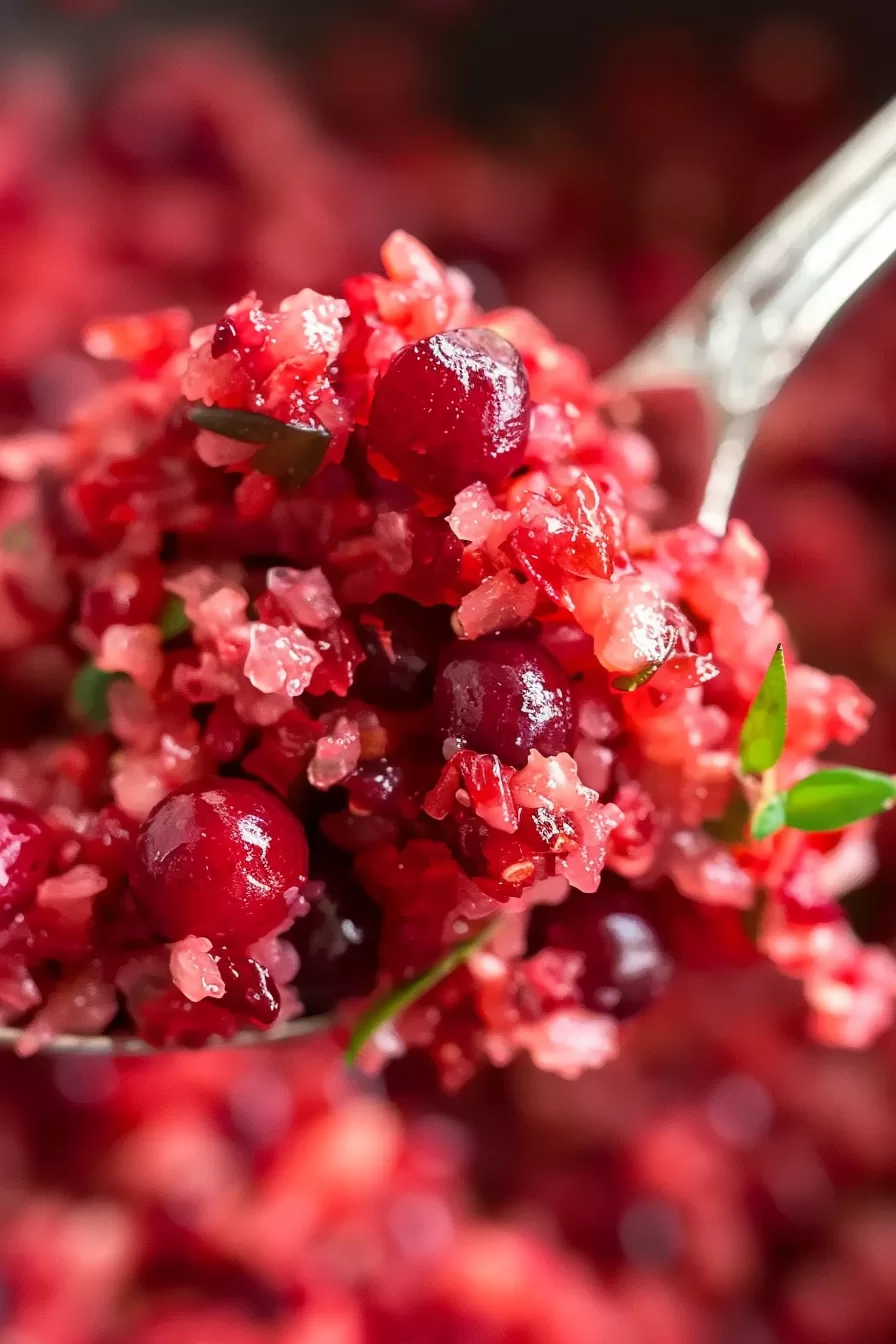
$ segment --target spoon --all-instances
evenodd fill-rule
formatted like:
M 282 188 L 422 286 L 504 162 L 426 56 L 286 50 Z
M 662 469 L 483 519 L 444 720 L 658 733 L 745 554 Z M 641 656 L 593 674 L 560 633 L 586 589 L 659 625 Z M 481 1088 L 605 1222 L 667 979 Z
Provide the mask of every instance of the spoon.
M 794 193 L 744 243 L 714 269 L 660 327 L 604 379 L 611 387 L 637 396 L 645 432 L 662 444 L 667 478 L 687 512 L 717 537 L 725 533 L 734 495 L 762 413 L 826 328 L 896 254 L 896 100 L 888 104 Z M 155 1048 L 134 1036 L 59 1034 L 40 1050 L 93 1055 L 141 1055 L 155 1053 Z M 208 1047 L 275 1044 L 319 1033 L 331 1026 L 331 1017 L 319 1015 L 293 1020 L 266 1031 L 244 1031 L 227 1040 L 210 1038 Z M 0 1048 L 14 1049 L 24 1033 L 21 1027 L 0 1027 Z M 702 456 L 694 472 L 695 447 Z

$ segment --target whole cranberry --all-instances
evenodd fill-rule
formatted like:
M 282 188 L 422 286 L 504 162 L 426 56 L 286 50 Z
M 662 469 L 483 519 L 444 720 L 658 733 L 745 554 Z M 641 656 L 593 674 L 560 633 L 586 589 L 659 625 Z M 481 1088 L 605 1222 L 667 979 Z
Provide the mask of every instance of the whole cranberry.
M 36 811 L 28 806 L 13 800 L 3 799 L 0 803 L 0 916 L 14 915 L 30 904 L 38 885 L 47 874 L 53 852 L 53 839 L 50 831 Z
M 355 815 L 383 817 L 411 815 L 415 811 L 414 794 L 407 770 L 399 763 L 381 759 L 361 762 L 346 783 L 350 806 Z
M 646 1009 L 664 991 L 671 972 L 670 962 L 657 933 L 634 894 L 619 892 L 605 895 L 602 891 L 593 896 L 575 895 L 560 908 L 549 924 L 547 939 L 548 945 L 584 954 L 584 967 L 577 983 L 584 1006 L 592 1011 L 611 1014 L 618 1019 L 628 1018 Z
M 344 999 L 365 996 L 373 990 L 376 981 L 381 923 L 381 910 L 362 889 L 348 864 L 341 857 L 325 863 L 325 888 L 312 903 L 308 914 L 296 920 L 289 935 L 299 953 L 300 967 L 297 983 L 299 995 L 308 1013 L 328 1012 Z M 315 866 L 314 874 L 322 870 Z
M 151 928 L 168 940 L 177 940 L 192 934 L 210 938 L 214 942 L 241 948 L 268 934 L 288 917 L 288 890 L 302 885 L 307 877 L 308 853 L 304 830 L 285 804 L 258 784 L 240 779 L 207 779 L 183 785 L 158 804 L 140 829 L 131 877 L 136 903 Z
M 449 608 L 442 606 L 426 608 L 400 595 L 387 595 L 377 600 L 357 618 L 358 635 L 366 660 L 356 668 L 352 689 L 360 697 L 378 708 L 393 710 L 421 708 L 431 698 L 439 652 L 451 635 Z
M 520 354 L 507 340 L 484 327 L 442 332 L 398 350 L 377 384 L 370 412 L 368 446 L 374 465 L 380 457 L 403 482 L 422 492 L 449 498 L 477 480 L 498 488 L 522 462 L 528 435 L 530 406 L 528 380 Z
M 468 642 L 456 641 L 444 652 L 436 680 L 434 703 L 442 736 L 480 753 L 494 753 L 506 764 L 518 769 L 525 765 L 532 748 L 549 757 L 572 747 L 574 724 L 571 687 L 568 677 L 556 660 L 536 642 L 495 635 Z

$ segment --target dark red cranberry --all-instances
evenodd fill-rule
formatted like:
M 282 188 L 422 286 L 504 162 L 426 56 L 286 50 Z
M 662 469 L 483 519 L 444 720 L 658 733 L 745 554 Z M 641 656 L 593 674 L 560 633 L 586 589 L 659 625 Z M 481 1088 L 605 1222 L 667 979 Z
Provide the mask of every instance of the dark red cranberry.
M 480 753 L 494 753 L 506 764 L 518 769 L 525 765 L 532 748 L 547 756 L 571 749 L 574 723 L 571 688 L 567 675 L 553 657 L 536 642 L 498 636 L 489 636 L 470 642 L 456 641 L 444 653 L 436 681 L 434 702 L 442 736 Z
M 396 595 L 388 595 L 378 599 L 356 619 L 365 660 L 354 673 L 353 692 L 377 708 L 396 710 L 421 708 L 431 698 L 439 652 L 451 635 L 449 608 L 440 606 L 425 608 L 406 598 Z
M 213 335 L 211 346 L 211 355 L 213 359 L 218 359 L 231 352 L 237 347 L 239 336 L 236 325 L 229 317 L 224 317 L 218 322 Z
M 137 625 L 152 622 L 157 616 L 164 597 L 162 585 L 163 575 L 161 567 L 154 559 L 133 565 L 128 571 L 117 574 L 108 580 L 87 588 L 83 593 L 80 610 L 81 623 L 98 637 L 112 624 Z
M 522 464 L 528 435 L 530 408 L 528 378 L 520 355 L 507 340 L 484 327 L 439 333 L 398 350 L 377 385 L 370 412 L 368 446 L 374 466 L 380 458 L 390 470 L 383 470 L 422 492 L 450 498 L 466 486 L 481 480 L 494 489 Z
M 406 771 L 402 765 L 382 759 L 374 761 L 361 762 L 346 784 L 351 810 L 358 815 L 385 816 L 407 816 L 416 810 Z
M 185 785 L 168 796 L 153 811 L 140 830 L 132 878 L 137 905 L 152 928 L 169 941 L 195 934 L 217 942 L 242 948 L 270 932 L 288 917 L 288 890 L 302 885 L 307 877 L 307 844 L 301 824 L 280 800 L 256 783 L 238 779 L 207 779 Z
M 658 935 L 635 896 L 619 892 L 605 895 L 600 891 L 595 895 L 575 895 L 558 910 L 548 926 L 547 941 L 549 945 L 583 954 L 586 963 L 577 984 L 584 1006 L 592 1011 L 611 1014 L 618 1019 L 628 1018 L 644 1010 L 663 992 L 672 968 Z
M 47 874 L 54 849 L 52 834 L 37 812 L 28 806 L 13 800 L 0 800 L 0 915 L 6 917 L 18 913 L 31 903 L 38 885 Z
M 300 997 L 308 1013 L 327 1012 L 347 998 L 363 997 L 372 991 L 376 983 L 381 925 L 381 910 L 361 888 L 349 865 L 337 858 L 326 866 L 326 888 L 312 903 L 310 912 L 296 921 L 289 935 L 299 953 L 301 964 L 297 983 Z
M 280 1011 L 281 1001 L 279 990 L 269 970 L 255 959 L 222 948 L 213 954 L 224 982 L 225 992 L 221 1003 L 230 1010 L 249 1019 L 253 1023 L 260 1026 L 270 1026 L 275 1022 Z

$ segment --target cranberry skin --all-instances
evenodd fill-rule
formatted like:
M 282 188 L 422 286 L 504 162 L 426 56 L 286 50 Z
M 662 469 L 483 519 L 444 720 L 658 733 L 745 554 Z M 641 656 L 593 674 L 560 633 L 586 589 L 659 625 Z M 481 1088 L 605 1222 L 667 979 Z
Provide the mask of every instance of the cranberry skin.
M 453 738 L 460 745 L 484 754 L 493 753 L 509 766 L 522 769 L 532 748 L 547 756 L 572 749 L 574 724 L 571 684 L 564 670 L 539 643 L 493 635 L 473 641 L 458 641 L 445 650 L 436 681 L 434 701 L 439 726 L 444 738 Z
M 248 1018 L 253 1024 L 265 1027 L 270 1026 L 277 1020 L 281 1006 L 281 997 L 277 986 L 269 970 L 256 960 L 222 948 L 213 955 L 223 980 L 225 991 L 222 1002 L 225 1007 Z
M 30 905 L 39 884 L 47 874 L 53 853 L 54 845 L 52 834 L 37 812 L 28 806 L 13 800 L 0 800 L 0 913 L 4 916 L 17 914 Z
M 584 1006 L 592 1011 L 610 1014 L 620 1020 L 633 1016 L 645 1009 L 661 995 L 669 980 L 671 969 L 669 960 L 657 933 L 634 897 L 621 895 L 604 899 L 599 895 L 572 897 L 560 910 L 548 931 L 548 944 L 585 955 L 584 967 L 577 984 Z
M 292 813 L 279 799 L 254 782 L 237 779 L 208 779 L 184 785 L 158 804 L 140 830 L 131 880 L 138 907 L 152 929 L 171 942 L 192 934 L 209 938 L 214 942 L 242 949 L 271 931 L 288 918 L 287 890 L 302 885 L 308 876 L 308 851 L 304 831 Z
M 368 446 L 374 463 L 381 457 L 402 481 L 421 492 L 449 498 L 477 480 L 495 489 L 523 462 L 528 433 L 530 408 L 528 379 L 520 354 L 507 340 L 484 327 L 442 332 L 405 347 L 396 353 L 377 384 L 370 412 Z
M 421 708 L 431 699 L 439 653 L 451 636 L 450 609 L 443 606 L 427 608 L 399 595 L 387 595 L 377 600 L 357 618 L 358 635 L 366 659 L 355 670 L 352 691 L 374 707 L 390 710 L 412 710 Z

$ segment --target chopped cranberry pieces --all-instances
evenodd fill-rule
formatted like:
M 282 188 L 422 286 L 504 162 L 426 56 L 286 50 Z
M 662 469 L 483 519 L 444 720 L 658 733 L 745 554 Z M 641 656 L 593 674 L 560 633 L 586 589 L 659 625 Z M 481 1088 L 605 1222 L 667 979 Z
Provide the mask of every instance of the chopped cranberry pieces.
M 137 903 L 151 927 L 170 941 L 193 934 L 242 948 L 268 934 L 289 917 L 289 891 L 299 889 L 307 878 L 307 845 L 301 825 L 283 803 L 256 783 L 234 779 L 206 779 L 176 789 L 156 807 L 140 831 L 132 878 Z
M 212 953 L 224 983 L 225 990 L 221 1003 L 232 1011 L 247 1018 L 250 1022 L 263 1027 L 272 1025 L 280 1013 L 281 997 L 273 977 L 267 968 L 254 959 L 225 949 Z
M 481 481 L 498 488 L 522 462 L 528 435 L 530 406 L 527 375 L 520 355 L 507 340 L 485 328 L 441 332 L 404 348 L 395 355 L 378 384 L 371 408 L 368 445 L 372 460 L 383 459 L 400 479 L 422 492 L 450 498 L 475 481 Z
M 481 753 L 492 753 L 507 764 L 521 769 L 533 749 L 548 757 L 570 749 L 573 741 L 573 707 L 570 681 L 556 660 L 536 642 L 491 635 L 475 641 L 454 643 L 444 654 L 436 680 L 435 705 L 442 737 Z
M 47 873 L 53 853 L 54 846 L 52 834 L 37 812 L 25 805 L 11 799 L 2 799 L 0 803 L 0 913 L 5 918 L 26 908 L 32 901 L 38 885 Z
M 457 1084 L 483 1058 L 506 1061 L 525 1050 L 537 1065 L 572 1078 L 614 1056 L 617 1021 L 650 1002 L 667 978 L 666 946 L 678 965 L 725 943 L 765 893 L 752 952 L 803 978 L 818 1037 L 859 1045 L 896 1020 L 896 957 L 858 941 L 838 900 L 847 882 L 869 869 L 868 827 L 850 827 L 827 842 L 786 830 L 753 842 L 743 817 L 731 835 L 713 826 L 733 797 L 753 806 L 753 784 L 737 778 L 737 738 L 776 644 L 788 658 L 788 734 L 776 787 L 787 789 L 831 743 L 852 743 L 865 727 L 872 705 L 850 681 L 798 665 L 765 589 L 767 555 L 742 523 L 717 539 L 696 526 L 654 531 L 656 460 L 592 376 L 585 361 L 520 308 L 481 312 L 468 279 L 400 231 L 382 249 L 385 275 L 349 279 L 341 299 L 304 288 L 268 310 L 251 293 L 166 356 L 166 322 L 93 325 L 91 346 L 134 359 L 129 376 L 103 386 L 61 431 L 0 443 L 9 517 L 2 554 L 8 684 L 0 783 L 37 807 L 26 842 L 6 829 L 5 951 L 18 961 L 0 998 L 0 1020 L 23 1023 L 25 1043 L 63 1030 L 104 1030 L 120 1002 L 128 1025 L 154 1042 L 193 1042 L 322 1010 L 367 1025 L 377 1016 L 342 1002 L 397 987 L 409 977 L 460 964 L 362 1046 L 365 1065 L 414 1042 L 428 1049 L 443 1078 Z M 60 737 L 69 713 L 97 727 Z M 74 650 L 88 657 L 70 686 Z M 643 905 L 617 887 L 637 882 Z M 19 689 L 40 688 L 33 711 Z

